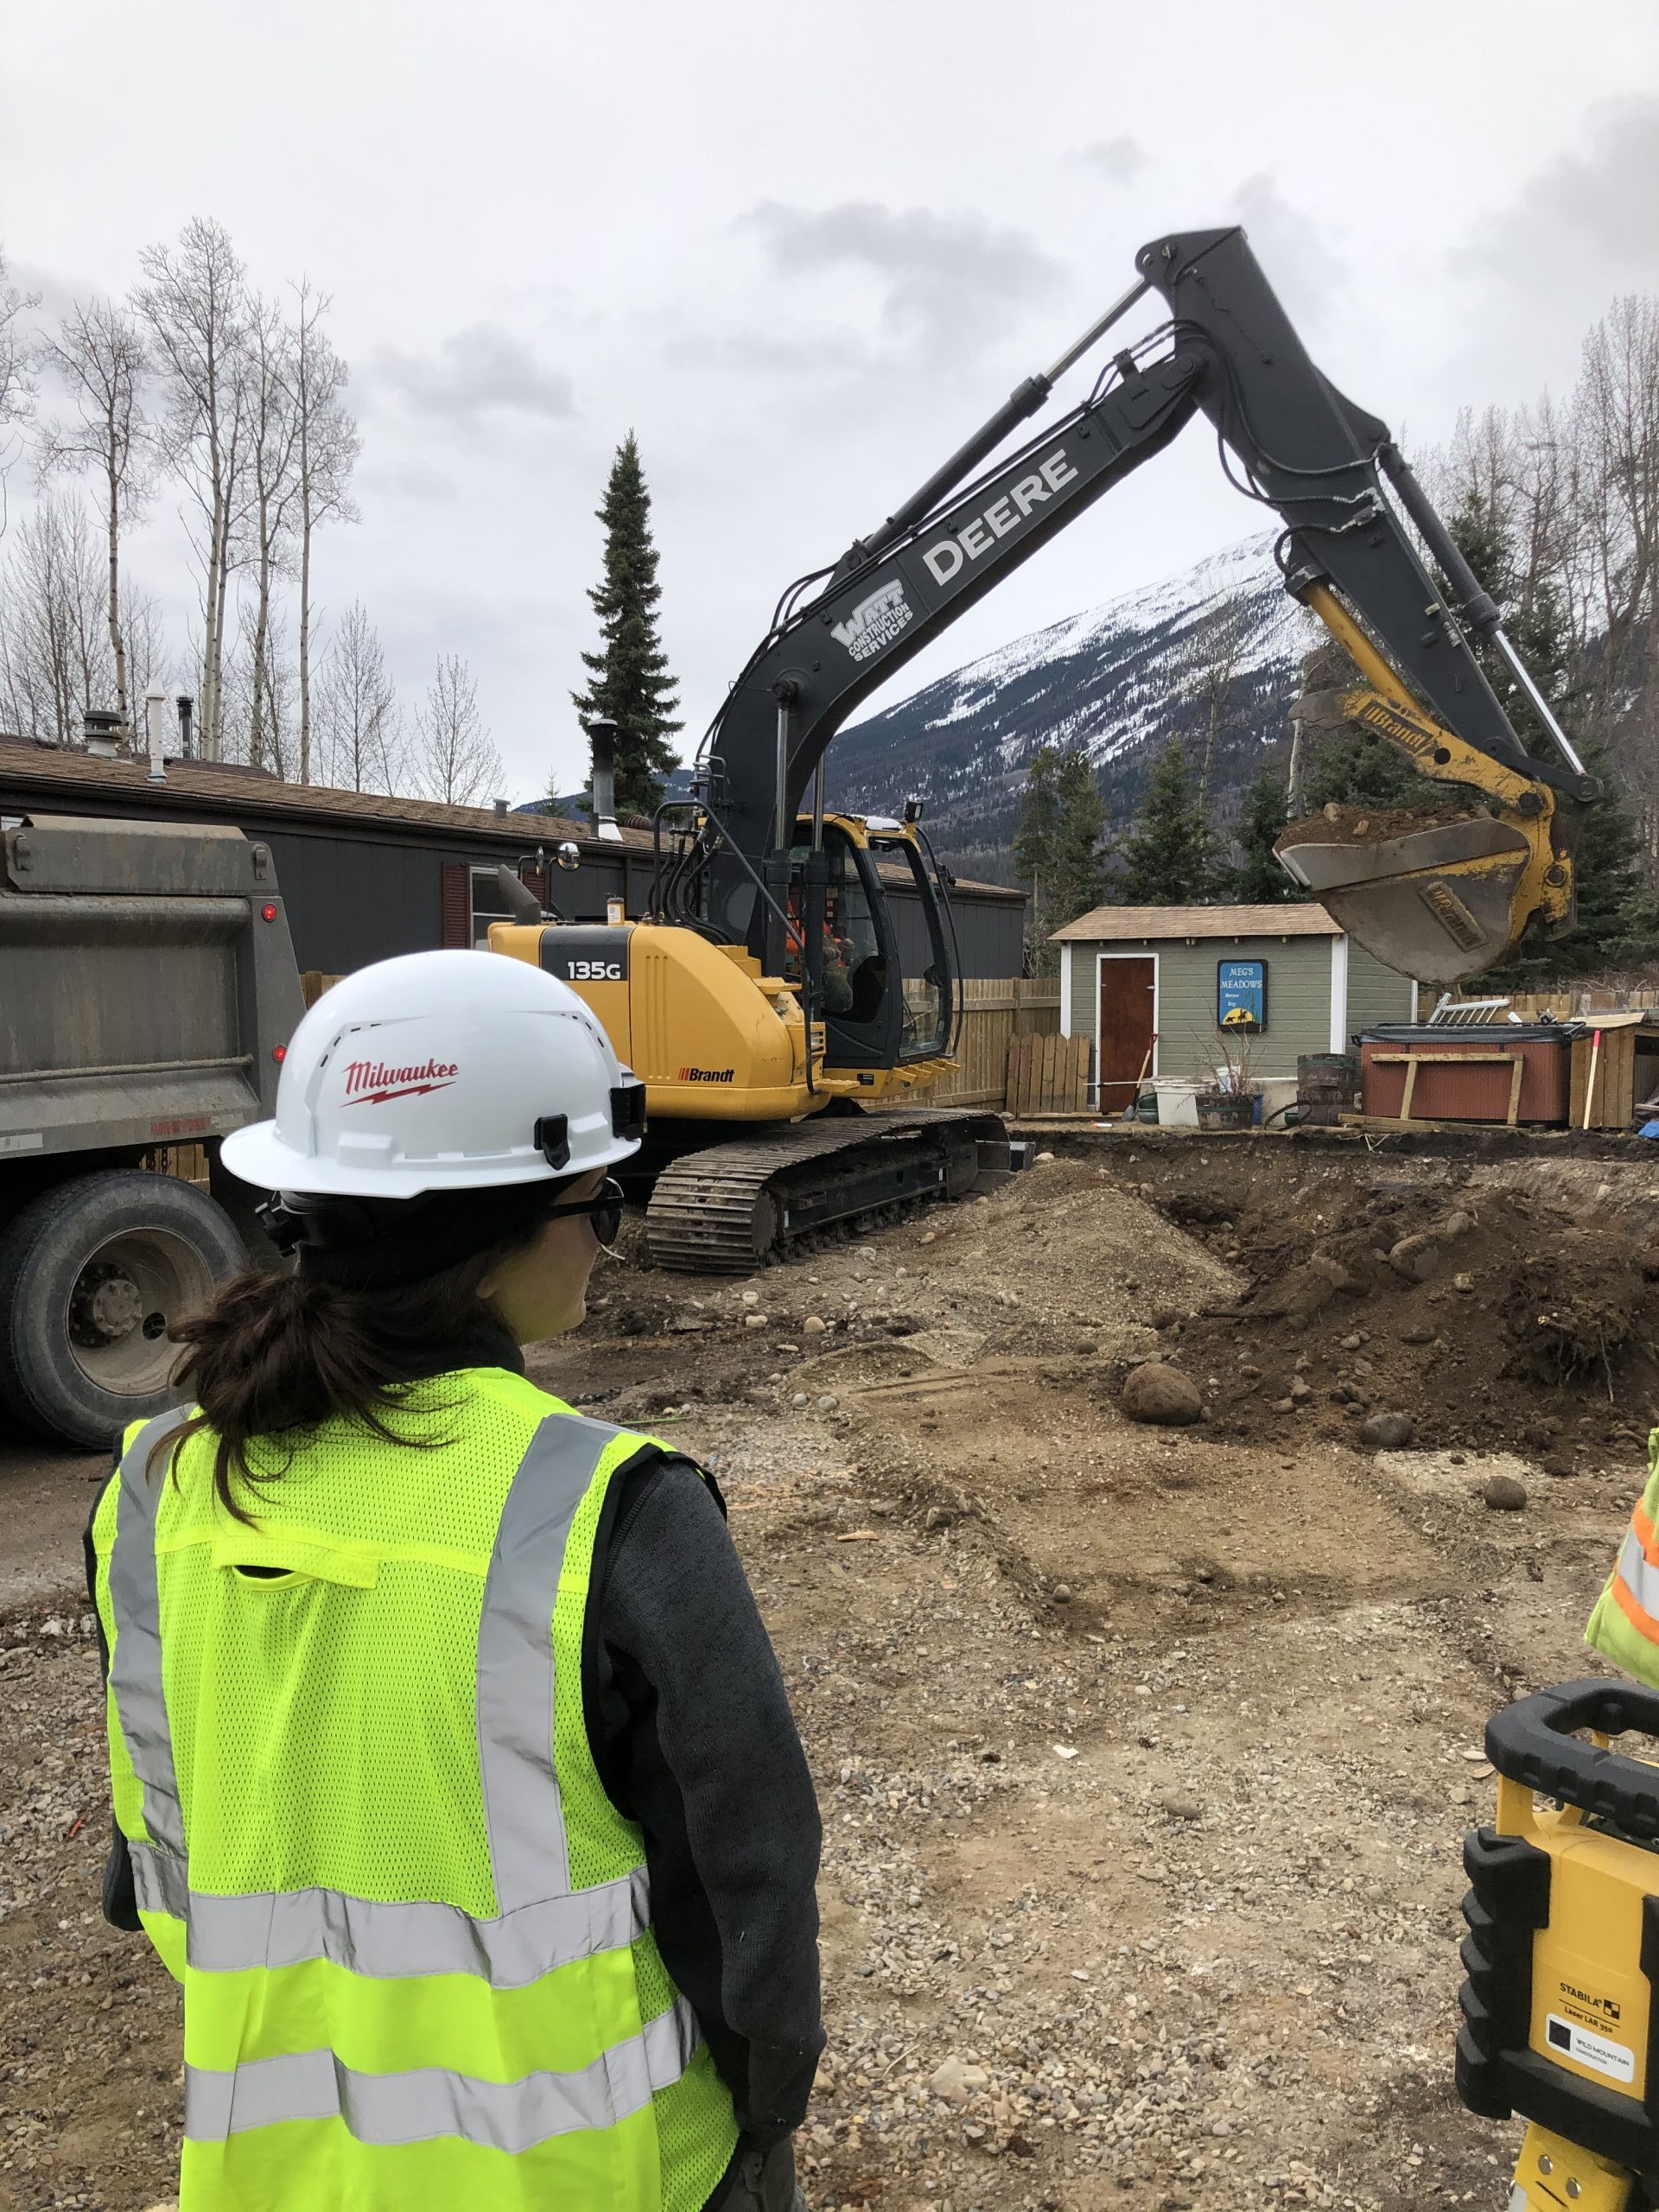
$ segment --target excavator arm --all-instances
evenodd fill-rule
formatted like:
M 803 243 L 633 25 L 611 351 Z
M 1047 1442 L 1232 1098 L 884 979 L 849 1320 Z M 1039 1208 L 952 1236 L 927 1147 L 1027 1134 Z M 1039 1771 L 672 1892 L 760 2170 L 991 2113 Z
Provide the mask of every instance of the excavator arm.
M 1571 913 L 1572 874 L 1556 800 L 1587 801 L 1598 791 L 1502 632 L 1497 614 L 1381 422 L 1347 400 L 1313 365 L 1237 228 L 1166 236 L 1141 251 L 1138 282 L 1045 373 L 1033 378 L 903 505 L 826 572 L 803 581 L 730 692 L 704 743 L 698 851 L 676 883 L 711 934 L 749 946 L 774 973 L 784 953 L 785 898 L 795 823 L 833 735 L 861 701 L 1024 560 L 1203 412 L 1213 425 L 1236 487 L 1276 509 L 1287 525 L 1278 550 L 1287 588 L 1319 618 L 1354 658 L 1364 681 L 1344 704 L 1433 778 L 1476 789 L 1491 811 L 1384 842 L 1287 836 L 1280 857 L 1357 938 L 1389 963 L 1427 980 L 1450 982 L 1495 963 L 1535 914 L 1558 922 Z M 991 460 L 1072 365 L 1148 291 L 1163 296 L 1171 320 L 1145 341 L 1116 353 L 1087 401 L 1009 458 Z M 1555 739 L 1560 763 L 1531 760 L 1471 651 L 1469 634 L 1490 639 L 1511 665 Z M 1382 484 L 1385 475 L 1452 589 L 1437 587 Z

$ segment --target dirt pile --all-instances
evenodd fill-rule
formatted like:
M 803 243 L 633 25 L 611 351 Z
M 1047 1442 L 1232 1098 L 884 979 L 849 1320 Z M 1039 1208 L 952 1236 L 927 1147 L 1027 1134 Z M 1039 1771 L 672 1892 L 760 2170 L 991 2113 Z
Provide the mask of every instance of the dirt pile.
M 1450 797 L 1440 805 L 1412 808 L 1343 807 L 1332 803 L 1316 814 L 1289 824 L 1278 838 L 1276 850 L 1308 843 L 1371 843 L 1394 840 L 1465 819 L 1480 810 L 1470 802 Z
M 1351 1440 L 1370 1413 L 1408 1414 L 1420 1446 L 1528 1449 L 1565 1472 L 1583 1452 L 1641 1444 L 1659 1413 L 1659 1243 L 1651 1206 L 1581 1212 L 1554 1202 L 1541 1174 L 1523 1184 L 1444 1161 L 1325 1158 L 1299 1150 L 1217 1148 L 1160 1155 L 1151 1193 L 1165 1216 L 1249 1279 L 1245 1293 L 1166 1324 L 1166 1351 L 1199 1379 L 1214 1378 L 1212 1419 L 1224 1432 L 1252 1436 L 1290 1424 Z

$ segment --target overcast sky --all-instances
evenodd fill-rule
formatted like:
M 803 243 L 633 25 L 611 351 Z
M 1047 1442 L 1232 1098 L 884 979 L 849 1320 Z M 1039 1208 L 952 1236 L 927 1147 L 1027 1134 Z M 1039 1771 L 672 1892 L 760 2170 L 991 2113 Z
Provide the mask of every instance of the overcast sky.
M 665 640 L 682 690 L 687 753 L 791 577 L 836 557 L 1132 280 L 1134 251 L 1156 232 L 1240 219 L 1322 368 L 1414 444 L 1444 436 L 1459 407 L 1571 384 L 1582 331 L 1618 290 L 1659 288 L 1659 11 L 1649 0 L 1357 1 L 1311 13 L 1302 0 L 1192 0 L 1184 7 L 1054 0 L 1024 19 L 1003 0 L 846 0 L 831 10 L 732 0 L 294 0 L 260 10 L 182 0 L 8 0 L 0 43 L 0 232 L 20 276 L 53 304 L 130 285 L 138 250 L 200 213 L 224 222 L 257 282 L 273 291 L 303 272 L 329 291 L 364 436 L 359 527 L 331 530 L 318 549 L 324 613 L 362 596 L 411 704 L 440 652 L 468 658 L 516 799 L 580 779 L 582 744 L 568 698 L 594 626 L 584 594 L 599 566 L 596 505 L 616 442 L 635 429 L 655 501 Z M 874 705 L 1008 638 L 1169 572 L 1259 528 L 1217 474 L 1212 441 L 1195 429 L 966 616 Z M 192 586 L 165 500 L 134 548 L 133 569 L 185 617 Z

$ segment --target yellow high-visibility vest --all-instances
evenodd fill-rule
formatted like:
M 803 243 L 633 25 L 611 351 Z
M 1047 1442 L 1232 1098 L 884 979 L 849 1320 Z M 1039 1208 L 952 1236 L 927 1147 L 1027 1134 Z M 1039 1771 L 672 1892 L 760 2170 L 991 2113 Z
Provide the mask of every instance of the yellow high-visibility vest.
M 247 1528 L 215 1499 L 211 1432 L 149 1456 L 185 1422 L 188 1408 L 134 1427 L 94 1517 L 98 1604 L 110 1650 L 108 1725 L 116 1819 L 130 1846 L 143 1925 L 185 1992 L 185 2113 L 181 2212 L 698 2212 L 729 2164 L 738 2138 L 731 2099 L 656 1948 L 641 1833 L 611 1806 L 593 1763 L 583 1714 L 581 1654 L 596 1527 L 609 1481 L 653 1440 L 588 1420 L 505 1370 L 474 1368 L 411 1387 L 389 1422 L 404 1443 L 345 1421 L 327 1426 L 290 1460 L 274 1443 Z

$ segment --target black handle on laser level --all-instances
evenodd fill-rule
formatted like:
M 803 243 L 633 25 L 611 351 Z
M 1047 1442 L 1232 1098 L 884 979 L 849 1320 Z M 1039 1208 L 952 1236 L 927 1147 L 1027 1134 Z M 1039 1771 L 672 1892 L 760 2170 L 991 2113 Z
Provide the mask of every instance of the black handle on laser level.
M 1486 1754 L 1497 1771 L 1510 1779 L 1605 1820 L 1631 1840 L 1659 1842 L 1659 1768 L 1580 1739 L 1576 1731 L 1589 1730 L 1612 1736 L 1633 1729 L 1659 1737 L 1659 1691 L 1618 1681 L 1589 1677 L 1530 1694 L 1491 1716 L 1485 1731 Z

